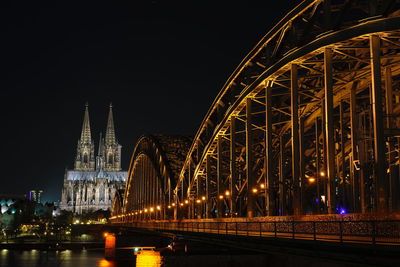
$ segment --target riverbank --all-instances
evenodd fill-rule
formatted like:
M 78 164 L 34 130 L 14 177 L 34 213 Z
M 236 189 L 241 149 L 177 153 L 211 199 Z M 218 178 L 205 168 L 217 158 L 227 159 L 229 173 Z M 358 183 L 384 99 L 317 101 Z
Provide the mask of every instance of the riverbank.
M 8 243 L 0 243 L 0 249 L 24 250 L 30 250 L 34 249 L 39 250 L 73 250 L 96 249 L 104 249 L 104 242 L 26 242 L 20 243 L 10 242 Z

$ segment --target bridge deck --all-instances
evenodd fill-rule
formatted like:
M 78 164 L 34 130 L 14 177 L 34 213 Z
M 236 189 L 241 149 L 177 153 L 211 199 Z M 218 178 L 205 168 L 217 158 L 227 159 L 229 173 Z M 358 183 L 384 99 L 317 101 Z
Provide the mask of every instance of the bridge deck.
M 322 241 L 331 242 L 356 243 L 364 244 L 397 246 L 400 245 L 400 220 L 387 220 L 383 221 L 375 220 L 367 220 L 365 221 L 292 221 L 254 222 L 228 221 L 224 222 L 208 221 L 158 221 L 119 223 L 120 225 L 151 230 L 164 231 L 173 231 L 197 233 L 206 233 L 230 236 L 238 236 L 289 239 Z

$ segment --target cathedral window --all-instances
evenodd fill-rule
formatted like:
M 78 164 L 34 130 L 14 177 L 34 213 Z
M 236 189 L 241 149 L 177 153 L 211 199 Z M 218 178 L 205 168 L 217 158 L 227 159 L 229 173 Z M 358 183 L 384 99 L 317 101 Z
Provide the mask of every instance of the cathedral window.
M 110 164 L 111 166 L 112 162 L 112 154 L 108 154 L 108 164 Z
M 105 197 L 105 192 L 104 185 L 101 185 L 99 189 L 99 199 L 100 201 L 104 201 Z

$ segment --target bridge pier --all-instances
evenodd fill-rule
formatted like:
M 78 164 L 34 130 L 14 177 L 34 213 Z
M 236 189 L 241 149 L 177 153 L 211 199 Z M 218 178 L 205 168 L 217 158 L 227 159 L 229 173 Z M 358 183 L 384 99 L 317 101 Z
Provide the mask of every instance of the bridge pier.
M 116 255 L 116 235 L 112 233 L 106 233 L 104 234 L 105 238 L 105 259 L 110 260 L 115 259 Z

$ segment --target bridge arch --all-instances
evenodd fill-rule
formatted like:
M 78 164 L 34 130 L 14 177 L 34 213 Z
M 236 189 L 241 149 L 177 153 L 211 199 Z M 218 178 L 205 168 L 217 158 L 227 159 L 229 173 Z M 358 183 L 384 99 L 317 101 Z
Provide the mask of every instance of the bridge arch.
M 400 1 L 348 1 L 304 0 L 276 24 L 247 55 L 228 79 L 208 111 L 191 143 L 186 139 L 184 149 L 164 154 L 168 147 L 181 139 L 165 142 L 166 138 L 145 136 L 139 140 L 132 157 L 123 208 L 124 218 L 137 220 L 172 217 L 171 209 L 175 219 L 188 219 L 292 215 L 378 212 L 383 214 L 400 210 Z M 136 182 L 149 180 L 138 174 L 144 171 L 143 165 L 148 166 L 159 183 L 154 188 L 162 193 L 158 199 L 164 209 L 158 217 L 136 214 L 158 204 L 140 196 Z
M 228 217 L 248 217 L 272 215 L 292 215 L 352 212 L 382 212 L 399 209 L 399 134 L 400 122 L 398 118 L 400 112 L 399 87 L 400 74 L 399 1 L 370 1 L 332 1 L 305 0 L 291 11 L 267 33 L 243 60 L 225 84 L 210 108 L 195 137 L 186 158 L 174 191 L 174 198 L 178 217 L 193 218 Z
M 159 219 L 173 217 L 173 210 L 167 207 L 172 203 L 173 190 L 175 187 L 179 171 L 184 161 L 187 152 L 191 143 L 191 138 L 185 136 L 157 135 L 145 135 L 140 138 L 135 146 L 128 172 L 128 177 L 123 202 L 122 213 L 132 217 L 144 219 Z

